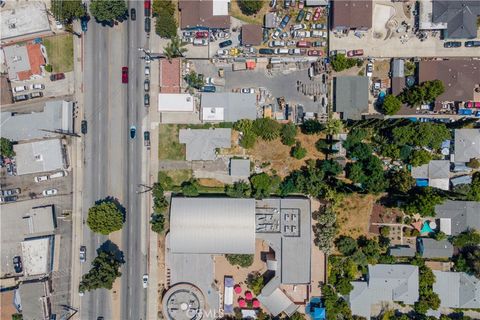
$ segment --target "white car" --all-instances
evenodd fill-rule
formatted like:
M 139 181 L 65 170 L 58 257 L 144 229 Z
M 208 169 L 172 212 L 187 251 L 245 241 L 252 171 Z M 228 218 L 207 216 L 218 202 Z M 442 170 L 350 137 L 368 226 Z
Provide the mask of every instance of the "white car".
M 208 85 L 215 85 L 215 82 L 213 78 L 211 77 L 206 77 L 205 80 L 205 84 Z
M 58 171 L 60 172 L 56 172 L 50 175 L 49 178 L 50 179 L 65 177 L 68 174 L 64 171 Z
M 46 181 L 50 178 L 47 176 L 36 176 L 34 179 L 35 182 L 39 182 Z
M 31 84 L 30 86 L 30 90 L 44 90 L 45 88 L 46 87 L 42 84 Z
M 145 66 L 145 74 L 146 76 L 150 75 L 150 67 L 149 66 Z
M 56 21 L 56 28 L 59 30 L 63 29 L 64 26 L 63 25 L 60 21 Z
M 367 77 L 372 77 L 373 73 L 373 65 L 372 63 L 368 63 L 366 67 L 366 73 Z
M 248 93 L 246 94 L 251 93 L 255 93 L 255 89 L 253 88 L 244 88 L 240 91 L 243 93 Z
M 42 192 L 43 196 L 47 197 L 48 196 L 53 196 L 57 194 L 58 192 L 58 190 L 56 189 L 47 189 Z
M 227 56 L 229 54 L 229 50 L 227 49 L 218 49 L 217 51 L 217 55 L 220 56 Z
M 142 280 L 143 288 L 147 288 L 148 286 L 148 275 L 146 274 L 144 274 L 142 278 Z
M 27 86 L 18 86 L 13 89 L 14 93 L 17 93 L 22 92 L 28 90 Z

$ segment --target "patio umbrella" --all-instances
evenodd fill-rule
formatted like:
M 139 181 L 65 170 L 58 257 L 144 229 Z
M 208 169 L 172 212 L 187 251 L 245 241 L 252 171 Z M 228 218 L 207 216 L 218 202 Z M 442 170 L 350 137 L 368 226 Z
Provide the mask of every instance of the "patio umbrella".
M 251 292 L 249 291 L 248 290 L 245 294 L 245 299 L 248 301 L 252 300 L 253 296 Z
M 253 300 L 252 304 L 253 308 L 258 308 L 260 307 L 260 303 L 257 299 L 253 299 Z
M 240 284 L 239 286 L 238 284 L 234 286 L 234 290 L 236 294 L 240 294 L 242 291 L 242 287 L 241 289 Z
M 246 303 L 245 299 L 241 298 L 239 299 L 238 300 L 238 304 L 240 308 L 244 308 L 246 307 Z

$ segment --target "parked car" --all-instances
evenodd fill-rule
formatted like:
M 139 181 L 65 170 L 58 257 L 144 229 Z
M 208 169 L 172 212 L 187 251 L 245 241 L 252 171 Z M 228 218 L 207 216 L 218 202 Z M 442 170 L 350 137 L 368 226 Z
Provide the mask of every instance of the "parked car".
M 282 40 L 278 41 L 273 41 L 269 42 L 269 47 L 281 47 L 285 46 L 285 41 L 281 41 Z
M 314 41 L 316 42 L 312 42 L 312 46 L 315 47 L 326 47 L 326 41 Z
M 86 120 L 82 120 L 81 123 L 81 132 L 82 134 L 86 134 L 87 132 L 87 122 Z
M 326 29 L 326 25 L 324 24 L 319 23 L 315 23 L 311 25 L 311 28 L 314 29 L 318 30 L 325 29 Z
M 195 40 L 194 38 L 193 45 L 196 46 L 207 46 L 208 44 L 208 39 L 202 38 L 196 38 Z
M 444 42 L 444 48 L 456 48 L 461 47 L 462 43 L 459 41 L 446 41 L 448 42 Z
M 305 4 L 305 0 L 299 0 L 298 4 L 298 8 L 301 9 L 303 9 Z
M 135 8 L 131 8 L 130 13 L 131 20 L 134 21 L 136 20 L 136 12 Z
M 80 262 L 82 263 L 86 262 L 86 246 L 81 246 L 80 249 L 79 254 Z
M 14 195 L 10 196 L 0 197 L 0 203 L 4 203 L 13 202 L 17 201 L 18 197 L 19 196 Z
M 146 17 L 149 17 L 151 13 L 151 0 L 144 0 L 144 13 Z
M 31 84 L 30 87 L 31 90 L 44 90 L 45 88 L 46 87 L 42 84 Z
M 322 56 L 323 52 L 320 50 L 308 50 L 307 53 L 308 56 Z
M 19 256 L 15 256 L 13 259 L 13 264 L 15 272 L 16 273 L 21 273 L 23 271 L 23 267 L 21 257 Z
M 305 41 L 298 41 L 296 45 L 299 48 L 310 48 L 311 46 L 311 42 Z
M 42 176 L 38 176 L 34 177 L 34 181 L 38 183 L 39 182 L 47 181 L 49 178 L 48 176 L 44 175 Z
M 255 89 L 253 88 L 242 88 L 241 91 L 243 93 L 248 93 L 246 94 L 255 93 Z
M 272 39 L 276 40 L 277 39 L 278 39 L 281 32 L 281 31 L 280 29 L 276 29 L 274 33 L 272 35 Z
M 144 146 L 146 146 L 149 150 L 150 146 L 150 133 L 149 131 L 145 131 L 144 134 Z
M 347 56 L 350 57 L 358 56 L 362 56 L 364 53 L 363 49 L 358 49 L 356 50 L 351 50 L 347 52 Z
M 200 91 L 205 92 L 216 92 L 216 87 L 211 85 L 205 85 L 207 86 L 203 86 Z
M 296 22 L 299 23 L 302 21 L 303 21 L 303 20 L 305 16 L 305 11 L 303 8 L 298 14 L 296 18 Z
M 42 192 L 43 196 L 47 197 L 48 196 L 53 196 L 57 194 L 59 190 L 51 188 L 53 189 L 47 189 Z
M 33 92 L 29 94 L 29 98 L 31 99 L 43 97 L 43 92 Z
M 145 79 L 144 84 L 144 90 L 145 92 L 149 92 L 150 88 L 150 83 L 149 79 Z
M 67 175 L 66 171 L 60 171 L 56 172 L 50 175 L 49 178 L 52 179 L 65 177 Z
M 17 102 L 24 101 L 29 99 L 29 96 L 25 94 L 26 95 L 19 95 L 14 97 L 14 101 Z
M 298 48 L 294 49 L 289 49 L 289 54 L 292 55 L 304 55 L 306 53 L 306 49 L 301 49 Z
M 320 19 L 321 13 L 321 8 L 319 7 L 318 6 L 315 10 L 313 17 L 313 21 L 318 21 Z
M 368 63 L 366 67 L 366 73 L 367 77 L 372 77 L 373 73 L 373 65 L 372 63 Z
M 150 74 L 150 67 L 149 66 L 145 66 L 145 68 L 144 72 L 145 76 L 149 76 Z
M 122 66 L 122 83 L 127 84 L 128 82 L 128 67 L 124 66 L 123 68 Z
M 287 25 L 290 20 L 290 16 L 289 15 L 285 15 L 280 24 L 281 29 L 284 29 Z
M 151 29 L 151 20 L 148 16 L 147 18 L 145 18 L 144 28 L 146 33 L 150 33 Z
M 148 93 L 145 93 L 144 96 L 144 105 L 145 107 L 149 107 L 150 105 L 150 97 Z
M 220 43 L 219 42 L 219 47 L 222 48 L 228 47 L 228 46 L 232 45 L 232 41 L 230 40 L 226 40 L 228 41 L 224 41 Z
M 60 80 L 65 79 L 65 74 L 63 73 L 56 73 L 58 74 L 53 74 L 50 76 L 50 80 L 52 81 L 56 81 Z
M 87 32 L 88 28 L 88 16 L 84 16 L 80 18 L 81 26 L 81 28 L 83 32 Z
M 317 30 L 313 30 L 311 31 L 311 35 L 312 37 L 321 38 L 326 38 L 327 36 L 327 31 Z
M 312 17 L 312 13 L 311 11 L 307 11 L 305 15 L 305 21 L 310 21 Z
M 28 90 L 27 86 L 18 86 L 14 88 L 13 91 L 14 93 L 18 93 L 23 92 Z
M 143 288 L 147 288 L 148 286 L 148 275 L 146 274 L 144 274 L 142 278 L 142 282 Z
M 215 82 L 213 78 L 211 77 L 205 77 L 204 82 L 207 85 L 215 85 Z
M 0 191 L 0 195 L 4 196 L 8 196 L 15 195 L 21 193 L 21 189 L 19 188 L 12 188 L 14 189 L 10 189 L 2 190 Z
M 274 50 L 273 49 L 265 48 L 260 48 L 258 52 L 260 53 L 258 54 L 270 55 L 274 54 Z
M 225 56 L 229 54 L 229 50 L 227 49 L 221 49 L 217 50 L 217 55 L 220 56 Z
M 135 138 L 136 134 L 136 127 L 132 125 L 130 128 L 130 138 L 133 139 Z
M 465 47 L 480 47 L 480 41 L 467 41 L 464 43 Z
M 209 32 L 207 31 L 198 31 L 195 33 L 195 37 L 198 38 L 208 38 L 209 36 Z
M 286 48 L 278 48 L 274 49 L 275 54 L 288 54 L 289 50 Z
M 306 24 L 296 24 L 292 26 L 291 30 L 293 31 L 302 30 L 307 28 Z

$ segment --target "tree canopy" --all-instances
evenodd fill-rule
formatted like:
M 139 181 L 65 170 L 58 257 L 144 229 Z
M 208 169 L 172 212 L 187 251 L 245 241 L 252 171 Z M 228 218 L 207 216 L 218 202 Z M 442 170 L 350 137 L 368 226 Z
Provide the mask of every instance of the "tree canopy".
M 411 165 L 415 167 L 427 164 L 433 159 L 433 156 L 429 151 L 422 149 L 418 150 L 413 150 L 408 160 Z
M 87 224 L 93 232 L 99 233 L 104 235 L 108 235 L 112 232 L 120 230 L 123 226 L 124 218 L 123 214 L 118 204 L 113 201 L 109 200 L 103 200 L 98 203 L 89 209 L 88 213 Z
M 316 120 L 312 119 L 308 119 L 306 120 L 305 120 L 301 127 L 303 133 L 308 134 L 316 134 L 324 130 L 325 128 L 325 126 Z
M 259 199 L 267 197 L 272 193 L 276 192 L 278 190 L 280 182 L 280 178 L 277 176 L 270 176 L 265 173 L 259 173 L 261 174 L 256 174 L 250 177 L 250 181 L 252 186 L 253 192 L 252 194 L 254 197 Z
M 252 129 L 255 134 L 265 140 L 270 141 L 275 139 L 279 137 L 282 126 L 280 123 L 270 118 L 260 118 L 253 121 Z
M 408 145 L 420 147 L 426 147 L 434 149 L 439 149 L 443 141 L 451 138 L 451 133 L 447 127 L 442 123 L 420 122 L 422 123 L 412 123 L 407 125 L 395 127 L 392 132 L 393 141 L 400 145 Z
M 15 154 L 13 150 L 13 143 L 9 139 L 2 137 L 0 139 L 0 152 L 1 156 L 6 157 L 13 157 Z
M 225 257 L 231 265 L 237 265 L 243 268 L 247 268 L 253 264 L 254 255 L 248 254 L 226 254 Z
M 297 132 L 296 124 L 290 123 L 283 125 L 281 131 L 281 140 L 284 145 L 291 146 L 295 144 L 295 139 Z
M 391 172 L 389 175 L 390 179 L 390 188 L 396 191 L 403 193 L 408 193 L 415 185 L 415 180 L 411 175 L 409 171 L 405 169 L 401 169 L 401 170 Z
M 169 61 L 174 58 L 179 57 L 183 57 L 183 54 L 188 50 L 184 47 L 185 45 L 177 35 L 170 37 L 170 42 L 163 48 L 164 50 L 164 54 Z
M 86 11 L 83 5 L 81 0 L 51 0 L 51 11 L 56 20 L 69 23 L 73 21 L 72 20 L 80 18 L 86 15 Z
M 410 195 L 407 201 L 403 206 L 403 208 L 407 213 L 412 214 L 419 213 L 422 217 L 429 216 L 435 216 L 435 206 L 444 202 L 445 197 L 437 192 L 436 189 L 429 187 L 419 189 L 417 188 L 411 190 Z
M 248 15 L 252 15 L 258 13 L 262 7 L 264 3 L 263 1 L 257 0 L 237 0 L 239 6 L 243 14 Z
M 419 85 L 414 86 L 410 88 L 406 88 L 399 96 L 403 103 L 407 103 L 411 106 L 417 106 L 435 101 L 435 99 L 445 91 L 444 85 L 441 80 L 435 80 L 431 81 L 426 81 Z
M 475 172 L 472 177 L 472 182 L 470 185 L 469 192 L 468 190 L 467 196 L 467 200 L 474 201 L 480 201 L 480 172 Z
M 352 59 L 348 58 L 343 54 L 337 54 L 331 58 L 330 62 L 334 71 L 339 72 L 353 67 L 357 65 L 359 59 Z
M 90 13 L 95 17 L 97 21 L 102 22 L 110 22 L 115 20 L 119 21 L 127 15 L 127 11 L 128 9 L 125 0 L 92 0 L 90 3 Z
M 382 106 L 383 112 L 388 115 L 394 115 L 401 109 L 402 103 L 400 99 L 393 95 L 387 95 L 384 100 Z
M 156 34 L 163 38 L 171 39 L 177 35 L 177 22 L 175 18 L 175 10 L 173 2 L 169 0 L 154 0 L 152 4 L 152 13 L 156 20 L 156 24 L 155 28 Z
M 183 183 L 181 184 L 182 194 L 187 197 L 194 197 L 199 195 L 198 187 L 198 183 L 194 180 L 190 180 Z
M 301 144 L 298 140 L 295 145 L 295 146 L 292 147 L 291 152 L 291 156 L 297 159 L 302 159 L 306 156 L 307 152 L 307 150 L 301 146 Z
M 237 181 L 232 185 L 227 185 L 225 191 L 227 195 L 227 196 L 235 198 L 246 198 L 250 197 L 251 193 L 251 188 L 250 183 L 243 181 Z

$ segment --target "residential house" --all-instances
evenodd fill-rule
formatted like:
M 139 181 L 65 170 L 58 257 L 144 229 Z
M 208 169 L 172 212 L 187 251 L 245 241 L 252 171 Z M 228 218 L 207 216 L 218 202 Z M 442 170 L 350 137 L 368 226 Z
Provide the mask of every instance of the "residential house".
M 454 159 L 455 163 L 466 163 L 475 158 L 480 158 L 480 129 L 456 129 L 454 132 Z
M 399 246 L 390 247 L 389 249 L 389 253 L 391 256 L 398 257 L 414 257 L 416 252 L 416 249 L 410 246 L 406 245 L 397 245 Z
M 439 221 L 440 230 L 449 236 L 455 236 L 469 229 L 475 229 L 480 230 L 480 202 L 470 201 L 455 201 L 447 200 L 442 204 L 436 205 L 435 208 L 436 217 Z
M 38 43 L 32 44 L 31 43 L 24 45 L 13 45 L 4 47 L 3 49 L 7 66 L 8 75 L 10 80 L 22 81 L 31 79 L 42 76 L 42 68 L 46 63 L 46 50 L 44 46 Z
M 412 305 L 419 299 L 419 271 L 418 266 L 394 264 L 390 265 L 386 264 L 378 264 L 376 265 L 368 265 L 368 270 L 367 281 L 357 281 L 351 282 L 353 289 L 347 298 L 349 304 L 353 315 L 357 315 L 370 319 L 371 315 L 371 308 L 373 304 L 378 304 L 382 302 L 401 302 L 405 304 Z
M 160 93 L 174 93 L 178 94 L 181 90 L 180 84 L 181 78 L 181 66 L 182 60 L 179 58 L 175 58 L 170 60 L 166 59 L 160 59 Z
M 362 120 L 362 114 L 368 113 L 368 108 L 369 104 L 368 100 L 369 94 L 369 78 L 364 76 L 339 76 L 334 78 L 334 88 L 335 96 L 334 111 L 340 113 L 340 117 L 345 120 Z
M 373 4 L 373 0 L 332 0 L 332 30 L 335 32 L 340 32 L 345 33 L 351 30 L 358 31 L 368 31 L 372 26 Z
M 406 82 L 404 70 L 404 64 L 405 64 L 403 59 L 393 59 L 392 62 L 392 81 L 391 86 L 392 94 L 394 95 L 398 95 L 403 92 L 403 91 L 406 86 Z
M 418 167 L 412 167 L 411 172 L 411 176 L 417 180 L 417 186 L 424 185 L 421 183 L 425 180 L 428 180 L 428 186 L 438 188 L 444 190 L 449 190 L 450 164 L 449 160 L 431 160 L 429 163 Z
M 447 240 L 442 240 L 438 241 L 434 239 L 430 238 L 417 238 L 417 248 L 422 258 L 451 258 L 453 255 L 453 245 Z
M 453 1 L 449 0 L 433 0 L 432 21 L 435 24 L 446 24 L 446 28 L 442 30 L 445 39 L 470 39 L 477 38 L 477 20 L 480 13 L 480 1 L 462 0 Z
M 440 306 L 447 308 L 476 309 L 480 308 L 480 280 L 473 275 L 462 272 L 445 272 L 433 270 L 435 277 L 435 282 L 433 285 L 433 291 L 438 294 L 440 301 Z

